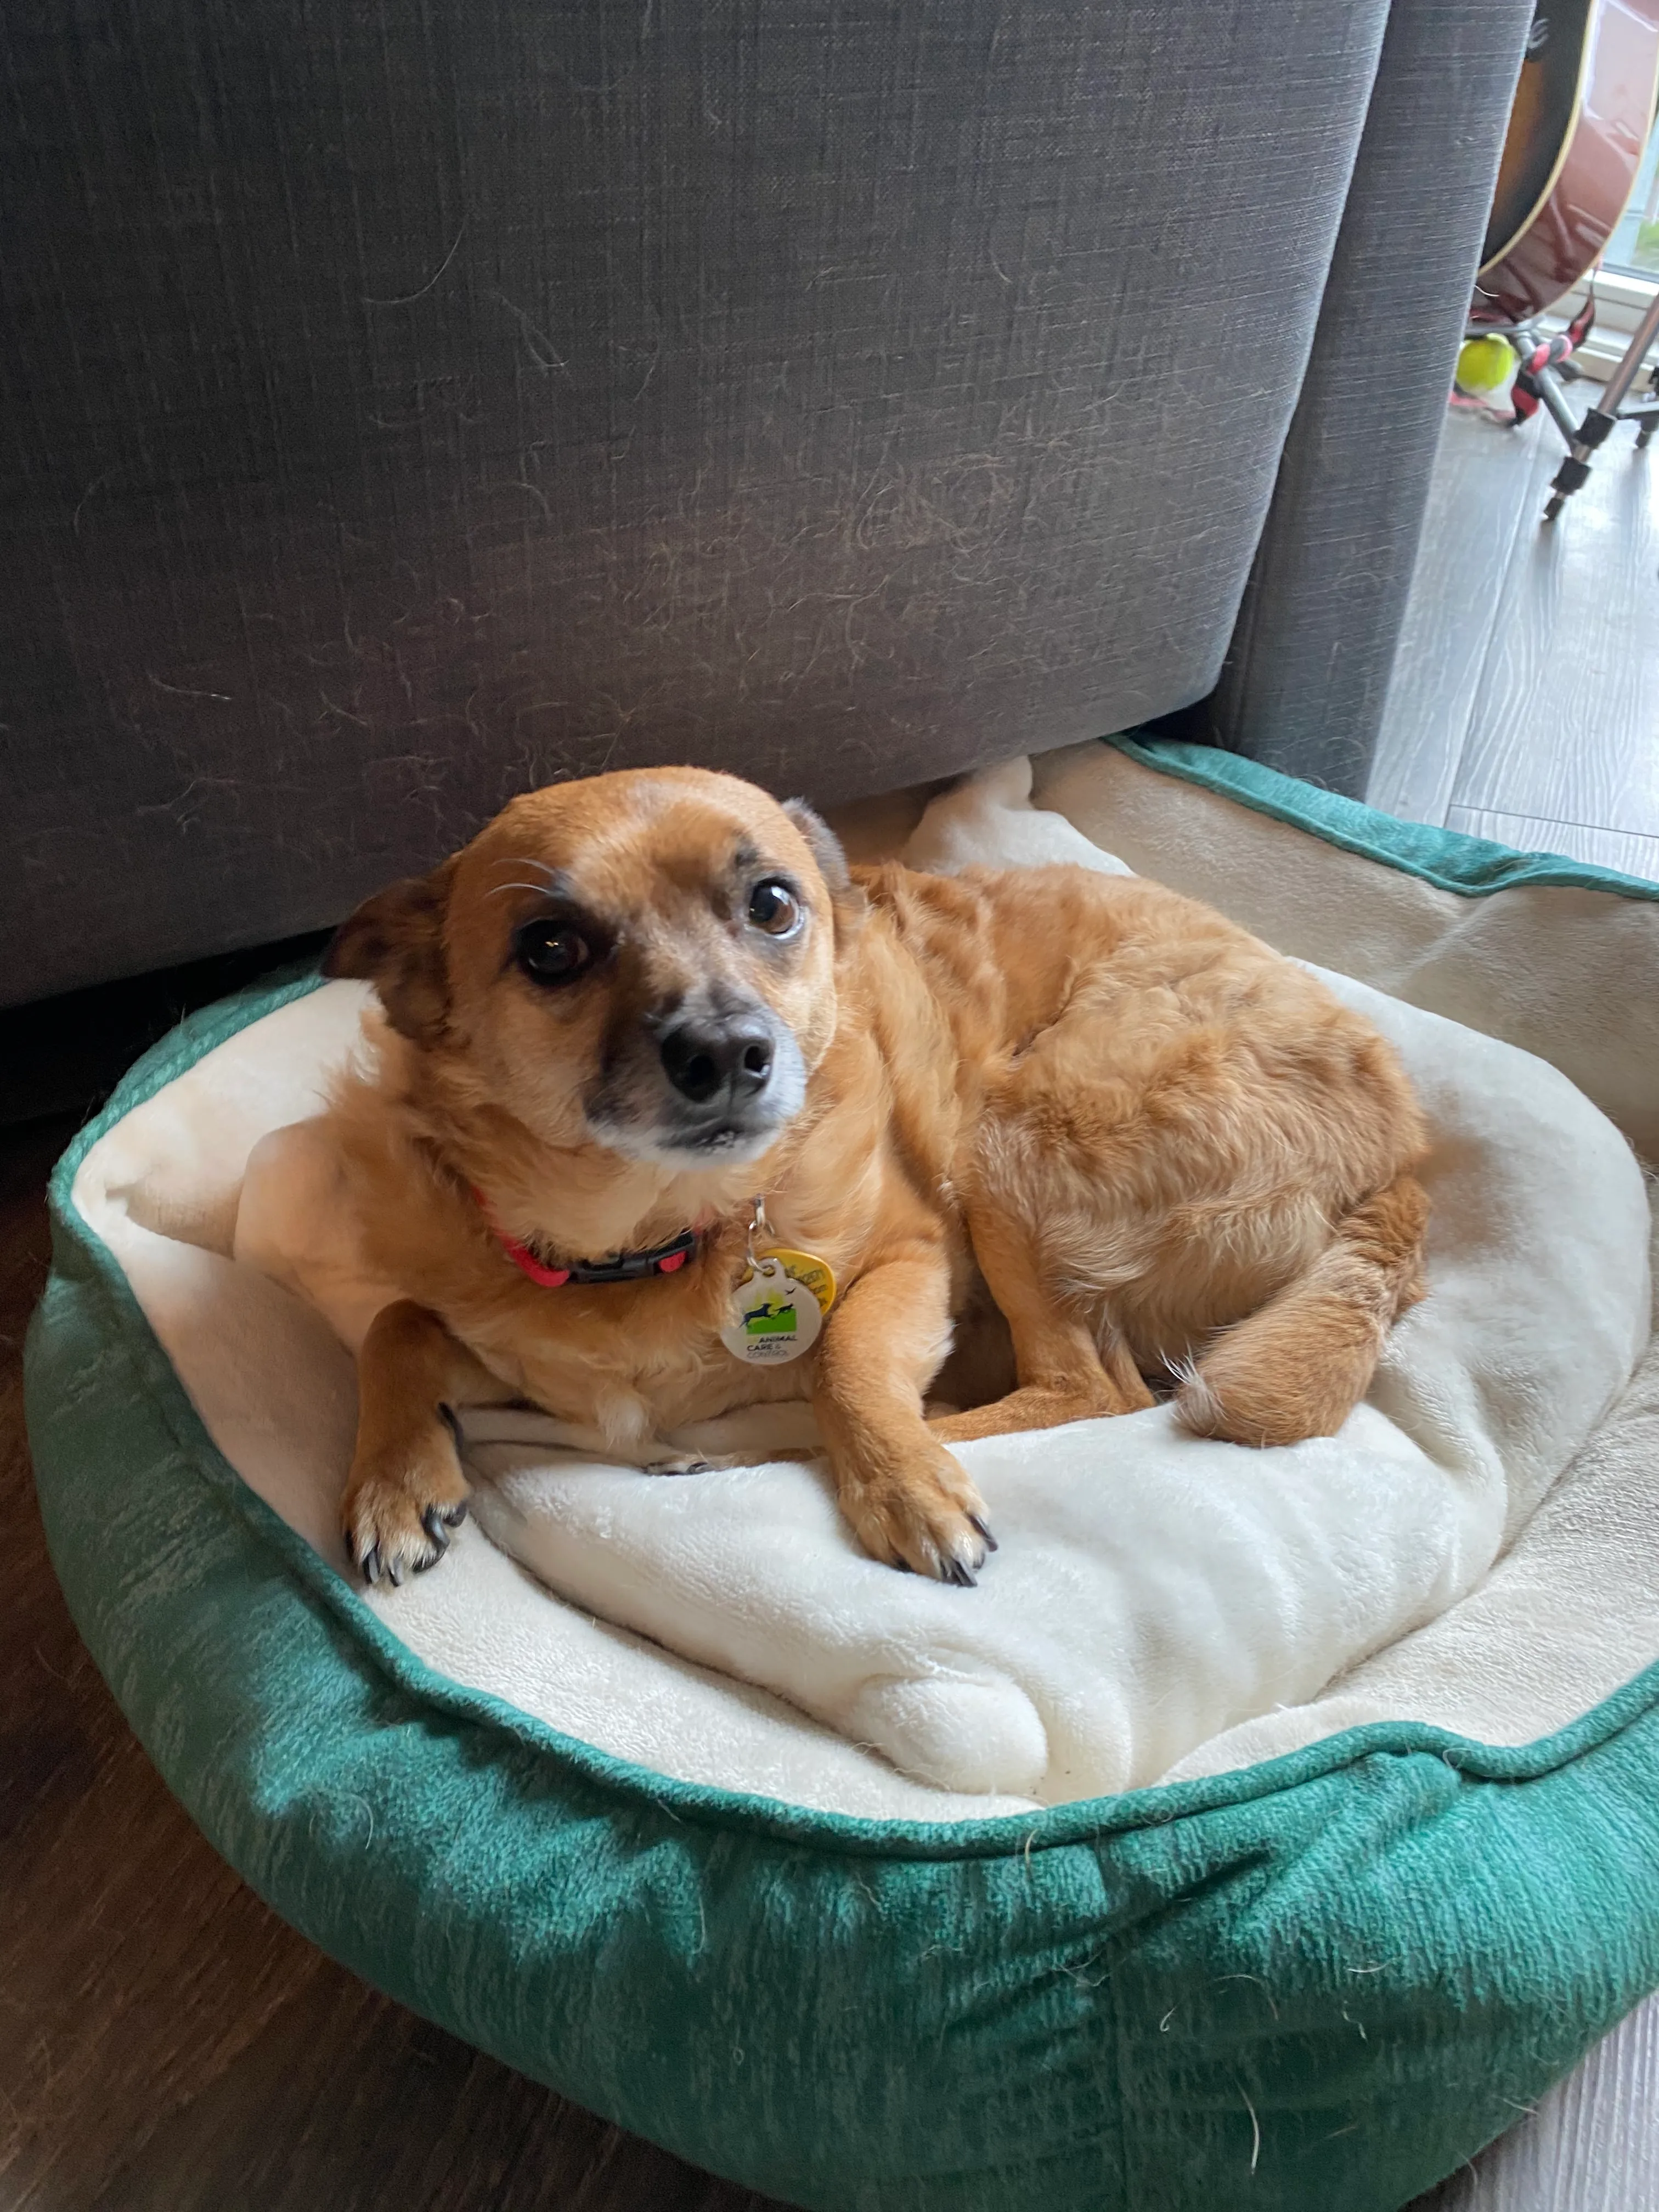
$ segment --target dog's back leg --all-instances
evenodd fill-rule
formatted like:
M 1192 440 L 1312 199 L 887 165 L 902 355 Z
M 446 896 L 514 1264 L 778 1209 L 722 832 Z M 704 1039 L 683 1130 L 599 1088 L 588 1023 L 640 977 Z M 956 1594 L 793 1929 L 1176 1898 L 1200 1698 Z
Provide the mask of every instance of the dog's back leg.
M 946 1444 L 1138 1410 L 1155 1402 L 1125 1346 L 1109 1340 L 1103 1352 L 1089 1322 L 1044 1280 L 1038 1232 L 1016 1216 L 983 1200 L 969 1205 L 968 1224 L 976 1261 L 992 1297 L 1007 1321 L 1015 1355 L 1018 1387 L 1005 1397 L 969 1411 L 936 1419 L 928 1425 Z
M 1421 1265 L 1429 1201 L 1418 1182 L 1407 1173 L 1370 1198 L 1340 1222 L 1331 1244 L 1274 1297 L 1221 1335 L 1175 1397 L 1176 1417 L 1193 1434 L 1255 1446 L 1283 1445 L 1337 1432 L 1370 1384 L 1386 1334 L 1398 1315 L 1423 1295 Z

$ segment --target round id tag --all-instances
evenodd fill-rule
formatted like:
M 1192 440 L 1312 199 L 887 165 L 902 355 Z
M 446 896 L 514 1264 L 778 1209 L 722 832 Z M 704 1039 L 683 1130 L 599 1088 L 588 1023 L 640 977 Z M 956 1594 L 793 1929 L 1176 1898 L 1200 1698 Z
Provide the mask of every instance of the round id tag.
M 751 1272 L 735 1291 L 732 1316 L 720 1332 L 722 1342 L 734 1356 L 749 1364 L 768 1364 L 788 1363 L 808 1350 L 820 1334 L 823 1311 L 818 1294 L 789 1271 L 781 1255 L 773 1254 L 756 1258 Z

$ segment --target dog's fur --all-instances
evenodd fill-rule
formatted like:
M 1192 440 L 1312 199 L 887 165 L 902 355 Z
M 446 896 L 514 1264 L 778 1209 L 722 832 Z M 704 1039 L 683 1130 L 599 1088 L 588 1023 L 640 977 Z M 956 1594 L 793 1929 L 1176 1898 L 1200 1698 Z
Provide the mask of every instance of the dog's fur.
M 360 1349 L 360 1433 L 342 1514 L 349 1549 L 371 1575 L 431 1565 L 466 1498 L 450 1407 L 521 1397 L 594 1431 L 614 1453 L 651 1463 L 665 1432 L 763 1400 L 811 1398 L 847 1520 L 876 1559 L 967 1582 L 988 1545 L 981 1501 L 948 1447 L 970 1438 L 1151 1406 L 1146 1375 L 1177 1376 L 1176 1415 L 1194 1432 L 1261 1446 L 1334 1432 L 1367 1387 L 1388 1327 L 1421 1293 L 1423 1121 L 1388 1043 L 1306 973 L 1216 915 L 1153 884 L 1062 867 L 932 878 L 892 865 L 851 870 L 813 814 L 721 774 L 671 769 L 610 775 L 523 796 L 436 872 L 374 897 L 338 933 L 327 968 L 375 984 L 387 1018 L 374 1067 L 345 1079 L 331 1113 L 353 1177 L 372 1273 L 405 1293 L 378 1315 Z M 748 1366 L 720 1344 L 758 1195 L 776 1241 L 825 1257 L 841 1287 L 816 1347 L 792 1364 Z M 664 1034 L 685 1019 L 758 1023 L 774 1057 L 760 1100 L 724 1121 L 684 1099 L 665 1075 Z M 698 1256 L 679 1273 L 626 1284 L 540 1288 L 506 1255 L 495 1230 L 549 1255 L 588 1258 L 661 1244 L 690 1224 L 702 1232 Z M 574 981 L 535 982 L 517 962 L 520 931 L 574 928 L 592 956 Z M 782 939 L 749 919 L 756 884 L 793 889 L 802 920 Z M 928 1420 L 923 1399 L 934 1385 L 966 1411 Z

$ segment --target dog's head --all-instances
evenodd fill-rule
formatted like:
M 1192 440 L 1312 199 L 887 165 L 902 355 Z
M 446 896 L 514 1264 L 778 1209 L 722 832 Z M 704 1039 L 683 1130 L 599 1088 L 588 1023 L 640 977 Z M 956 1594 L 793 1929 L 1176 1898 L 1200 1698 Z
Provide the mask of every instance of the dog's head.
M 521 796 L 433 875 L 396 884 L 368 901 L 340 929 L 324 963 L 327 973 L 374 982 L 392 1026 L 428 1054 L 465 1069 L 467 1085 L 556 1146 L 590 1142 L 675 1170 L 737 1165 L 764 1153 L 798 1113 L 836 1029 L 836 942 L 861 904 L 835 837 L 810 810 L 723 775 L 688 769 L 615 773 Z

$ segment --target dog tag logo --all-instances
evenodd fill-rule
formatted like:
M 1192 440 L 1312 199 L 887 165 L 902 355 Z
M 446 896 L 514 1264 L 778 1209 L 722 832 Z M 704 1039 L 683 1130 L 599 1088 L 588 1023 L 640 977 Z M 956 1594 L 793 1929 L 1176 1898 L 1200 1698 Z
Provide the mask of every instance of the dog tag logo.
M 788 1270 L 782 1256 L 774 1254 L 757 1258 L 753 1269 L 735 1292 L 732 1315 L 719 1334 L 728 1352 L 750 1364 L 786 1364 L 807 1351 L 821 1334 L 823 1310 L 818 1295 Z

